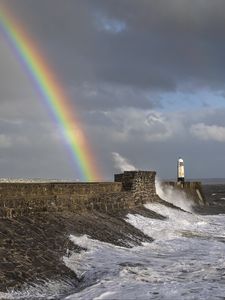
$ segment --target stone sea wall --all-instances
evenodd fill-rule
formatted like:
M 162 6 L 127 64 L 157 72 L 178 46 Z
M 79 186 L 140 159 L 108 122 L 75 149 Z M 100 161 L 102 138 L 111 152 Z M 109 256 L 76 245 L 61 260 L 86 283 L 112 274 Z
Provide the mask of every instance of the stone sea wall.
M 149 201 L 154 201 L 156 196 L 155 185 L 155 177 L 156 173 L 151 171 L 128 171 L 121 174 L 115 175 L 115 182 L 79 183 L 64 183 L 60 182 L 40 183 L 0 183 L 0 218 L 14 218 L 19 216 L 36 214 L 42 212 L 60 212 L 64 211 L 75 212 L 79 212 L 87 210 L 98 210 L 103 212 L 116 211 L 122 209 L 130 208 Z

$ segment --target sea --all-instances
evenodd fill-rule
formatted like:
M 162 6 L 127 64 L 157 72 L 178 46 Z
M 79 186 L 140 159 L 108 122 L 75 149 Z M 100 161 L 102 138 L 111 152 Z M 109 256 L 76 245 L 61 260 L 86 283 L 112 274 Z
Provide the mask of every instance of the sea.
M 77 274 L 81 282 L 79 289 L 69 293 L 70 283 L 49 281 L 26 289 L 24 291 L 1 294 L 2 299 L 46 299 L 85 300 L 122 299 L 126 300 L 139 299 L 172 299 L 176 300 L 185 299 L 189 300 L 200 299 L 204 300 L 225 299 L 225 215 L 218 210 L 216 214 L 210 214 L 210 208 L 208 213 L 200 214 L 193 211 L 192 206 L 182 195 L 176 195 L 170 190 L 165 192 L 161 190 L 160 182 L 157 186 L 157 193 L 166 200 L 183 209 L 181 210 L 172 208 L 156 203 L 145 204 L 145 208 L 165 216 L 165 220 L 152 219 L 136 214 L 128 214 L 125 220 L 155 240 L 150 243 L 144 243 L 140 246 L 129 248 L 120 247 L 92 239 L 86 235 L 80 236 L 70 235 L 71 241 L 87 250 L 64 257 L 64 263 Z M 206 186 L 207 196 L 214 207 L 218 204 L 221 208 L 225 206 L 225 184 L 218 184 Z

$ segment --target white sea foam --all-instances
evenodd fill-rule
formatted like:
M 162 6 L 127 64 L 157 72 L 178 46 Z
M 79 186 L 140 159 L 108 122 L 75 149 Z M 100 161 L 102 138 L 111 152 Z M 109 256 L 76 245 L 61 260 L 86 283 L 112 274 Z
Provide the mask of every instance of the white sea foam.
M 146 208 L 168 217 L 164 221 L 131 214 L 127 215 L 127 221 L 146 234 L 156 239 L 153 243 L 146 243 L 141 247 L 135 247 L 131 249 L 127 249 L 91 240 L 87 236 L 79 237 L 71 237 L 73 242 L 89 250 L 66 261 L 67 265 L 82 275 L 87 285 L 82 291 L 66 298 L 67 300 L 76 299 L 171 299 L 213 299 L 224 296 L 225 280 L 224 270 L 225 266 L 225 244 L 220 241 L 225 241 L 225 232 L 224 215 L 212 216 L 200 216 L 154 203 L 146 204 Z
M 74 287 L 72 283 L 66 282 L 62 279 L 62 281 L 54 281 L 48 280 L 41 284 L 39 283 L 32 283 L 32 285 L 23 286 L 25 287 L 20 291 L 15 291 L 13 290 L 6 293 L 0 292 L 0 299 L 24 300 L 39 299 L 58 299 L 62 297 L 70 290 L 74 290 Z
M 186 238 L 175 234 L 173 229 L 167 224 L 167 231 L 173 232 L 173 239 L 170 238 L 170 234 L 166 234 L 166 228 L 164 228 L 165 232 L 167 238 L 157 240 L 152 243 L 146 243 L 141 247 L 137 247 L 130 249 L 121 248 L 97 241 L 93 241 L 86 236 L 80 237 L 71 236 L 71 240 L 77 244 L 87 247 L 88 251 L 81 253 L 79 257 L 75 255 L 67 260 L 67 265 L 82 275 L 87 285 L 83 287 L 83 290 L 66 298 L 67 300 L 76 299 L 161 299 L 213 299 L 225 296 L 224 293 L 225 244 L 213 239 Z M 213 224 L 214 226 L 209 235 L 217 235 L 219 230 L 225 229 L 223 215 L 215 217 L 202 217 L 200 231 L 208 232 L 208 228 Z M 197 224 L 192 224 L 190 219 L 184 223 L 184 228 L 198 231 L 199 227 L 199 220 L 197 217 Z M 137 215 L 135 226 L 142 229 L 146 226 L 146 220 Z M 175 220 L 175 213 L 170 211 L 167 215 Z M 159 224 L 157 220 L 153 220 L 151 226 L 158 226 Z M 190 217 L 194 222 L 195 216 Z M 183 214 L 180 219 L 184 218 Z M 129 223 L 131 216 L 129 215 Z M 162 221 L 158 221 L 162 223 L 166 223 Z
M 147 218 L 139 215 L 128 214 L 128 222 L 146 234 L 152 237 L 157 240 L 166 240 L 184 236 L 197 236 L 200 238 L 214 238 L 218 239 L 225 240 L 225 227 L 223 219 L 220 215 L 216 216 L 201 216 L 182 211 L 168 207 L 158 203 L 150 203 L 145 205 L 145 207 L 157 213 L 167 217 L 167 219 L 163 221 L 161 220 Z
M 145 243 L 141 246 L 129 249 L 90 239 L 88 236 L 70 236 L 71 240 L 76 244 L 87 249 L 79 254 L 75 253 L 68 257 L 64 257 L 65 264 L 79 275 L 81 282 L 80 291 L 63 298 L 67 300 L 116 299 L 144 299 L 173 299 L 177 300 L 198 299 L 210 300 L 224 297 L 225 281 L 225 244 L 220 241 L 225 235 L 225 225 L 224 221 L 225 215 L 211 216 L 199 216 L 166 207 L 160 204 L 148 204 L 147 208 L 163 214 L 167 217 L 166 221 L 150 219 L 137 215 L 128 215 L 127 221 L 147 234 L 158 238 L 152 243 Z M 48 299 L 52 299 L 62 293 L 61 285 L 53 282 L 50 288 L 46 285 L 34 287 L 18 294 L 13 293 L 4 295 L 6 299 Z M 194 235 L 186 236 L 181 235 L 185 231 Z

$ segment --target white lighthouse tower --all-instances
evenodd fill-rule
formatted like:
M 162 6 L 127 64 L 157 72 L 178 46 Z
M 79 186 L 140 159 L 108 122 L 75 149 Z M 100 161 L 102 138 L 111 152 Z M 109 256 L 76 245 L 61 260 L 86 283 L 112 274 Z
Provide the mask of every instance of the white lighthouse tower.
M 184 163 L 184 162 L 182 158 L 179 158 L 177 164 L 177 182 L 180 183 L 178 182 L 184 183 L 185 179 Z

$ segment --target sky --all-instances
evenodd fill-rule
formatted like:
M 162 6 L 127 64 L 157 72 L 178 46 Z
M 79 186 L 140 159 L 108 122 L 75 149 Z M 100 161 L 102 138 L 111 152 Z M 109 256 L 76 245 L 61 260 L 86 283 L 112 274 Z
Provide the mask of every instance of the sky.
M 187 177 L 194 178 L 225 177 L 225 0 L 219 0 L 60 0 L 0 0 L 10 9 L 23 24 L 29 34 L 39 47 L 70 99 L 71 109 L 79 116 L 104 180 L 111 180 L 119 168 L 117 158 L 125 158 L 127 163 L 141 170 L 156 170 L 160 178 L 176 178 L 176 162 L 179 155 L 184 159 Z M 79 179 L 77 169 L 71 162 L 57 128 L 50 117 L 38 94 L 24 70 L 0 32 L 0 177 L 29 178 L 50 178 Z

